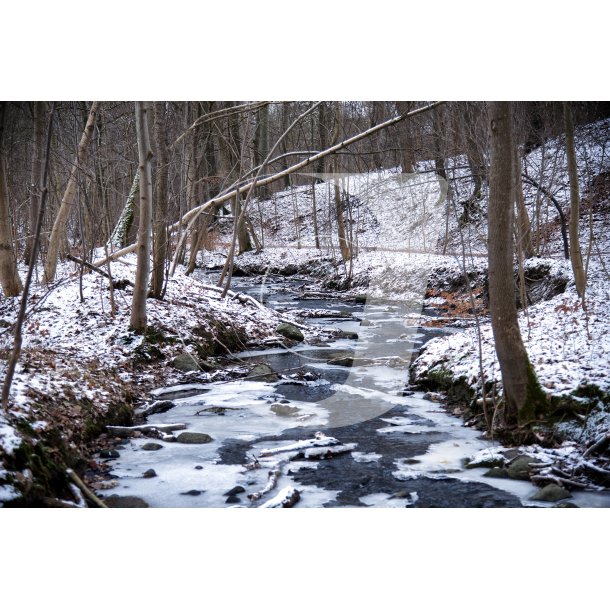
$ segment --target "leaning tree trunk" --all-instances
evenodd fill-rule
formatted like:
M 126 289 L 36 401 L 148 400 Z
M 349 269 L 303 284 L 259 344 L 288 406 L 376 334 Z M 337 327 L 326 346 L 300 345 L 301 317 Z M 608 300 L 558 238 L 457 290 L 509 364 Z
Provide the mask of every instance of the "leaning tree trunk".
M 100 102 L 93 102 L 89 113 L 87 122 L 79 144 L 76 156 L 74 160 L 67 185 L 50 236 L 44 272 L 44 280 L 46 284 L 52 282 L 55 278 L 60 245 L 65 236 L 66 226 L 72 204 L 76 193 L 77 181 L 77 176 L 79 168 L 85 161 L 87 156 L 88 147 L 94 127 L 97 113 Z
M 8 297 L 20 295 L 22 289 L 22 285 L 17 268 L 12 235 L 9 209 L 8 192 L 5 169 L 5 160 L 2 151 L 2 143 L 4 127 L 5 110 L 6 102 L 0 103 L 0 281 L 5 296 Z
M 489 304 L 495 345 L 502 376 L 505 406 L 505 420 L 507 424 L 523 426 L 535 420 L 538 415 L 544 412 L 545 396 L 539 385 L 522 340 L 517 315 L 513 269 L 513 219 L 514 215 L 513 194 L 512 111 L 510 102 L 494 102 L 489 104 L 491 158 L 490 177 L 490 193 L 488 215 Z
M 154 225 L 152 287 L 151 291 L 154 298 L 161 298 L 163 292 L 165 264 L 167 257 L 167 244 L 168 182 L 168 175 L 167 132 L 166 127 L 164 102 L 155 102 L 153 106 L 154 122 L 154 135 L 157 158 L 156 183 L 155 188 Z
M 152 215 L 152 161 L 153 155 L 150 144 L 148 120 L 150 109 L 149 102 L 136 102 L 135 106 L 140 180 L 140 196 L 139 225 L 137 245 L 137 265 L 130 321 L 130 327 L 137 332 L 144 332 L 147 325 L 146 303 L 150 270 Z
M 127 199 L 120 216 L 108 241 L 107 246 L 121 248 L 125 247 L 134 217 L 135 202 L 136 196 L 139 192 L 140 184 L 140 176 L 139 171 L 136 171 Z
M 575 280 L 576 287 L 578 295 L 584 300 L 586 285 L 586 275 L 583 266 L 579 237 L 579 207 L 580 203 L 579 188 L 574 141 L 574 129 L 571 108 L 568 102 L 564 102 L 563 106 L 564 114 L 564 122 L 566 137 L 566 148 L 568 167 L 568 171 L 570 186 L 570 211 L 569 234 L 570 258 Z

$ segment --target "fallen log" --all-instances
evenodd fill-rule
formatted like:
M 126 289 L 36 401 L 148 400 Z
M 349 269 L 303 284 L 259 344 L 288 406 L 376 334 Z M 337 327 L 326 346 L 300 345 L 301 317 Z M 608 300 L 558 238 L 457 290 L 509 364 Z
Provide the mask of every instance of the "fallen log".
M 259 507 L 260 508 L 291 508 L 300 500 L 300 492 L 292 486 L 287 486 L 280 491 L 276 496 Z
M 315 447 L 326 447 L 341 444 L 339 440 L 333 437 L 329 437 L 320 432 L 317 432 L 314 439 L 308 439 L 300 441 L 280 447 L 269 449 L 262 449 L 259 453 L 259 457 L 269 457 L 281 453 L 298 451 Z
M 91 491 L 72 469 L 67 469 L 65 472 L 66 474 L 77 487 L 82 491 L 85 496 L 91 503 L 100 508 L 108 508 L 106 504 Z
M 259 499 L 264 495 L 275 488 L 279 479 L 281 475 L 281 471 L 279 468 L 272 470 L 268 473 L 268 481 L 264 488 L 257 492 L 252 493 L 247 496 L 251 501 L 255 501 Z
M 187 425 L 183 423 L 178 423 L 174 424 L 146 424 L 127 427 L 128 426 L 107 426 L 106 428 L 108 432 L 116 436 L 125 438 L 133 436 L 137 431 L 143 434 L 152 433 L 162 435 L 173 431 L 186 429 Z

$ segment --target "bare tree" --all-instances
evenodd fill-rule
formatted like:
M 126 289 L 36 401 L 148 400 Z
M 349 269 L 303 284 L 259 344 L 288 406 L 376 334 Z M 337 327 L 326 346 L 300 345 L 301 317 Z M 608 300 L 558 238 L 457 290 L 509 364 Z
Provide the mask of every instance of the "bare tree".
M 153 155 L 150 143 L 149 126 L 149 118 L 150 106 L 148 102 L 136 102 L 135 107 L 140 179 L 140 206 L 138 238 L 136 247 L 137 259 L 137 265 L 130 321 L 130 327 L 137 332 L 144 332 L 147 325 L 147 319 L 146 304 L 150 271 L 151 238 L 152 220 L 152 163 Z
M 76 194 L 78 171 L 86 159 L 89 145 L 93 131 L 100 102 L 93 102 L 89 112 L 87 122 L 78 147 L 76 156 L 73 163 L 67 185 L 50 236 L 44 272 L 45 283 L 51 283 L 55 278 L 60 245 L 65 238 L 66 226 L 71 208 Z
M 154 122 L 154 136 L 157 159 L 155 190 L 154 220 L 153 235 L 153 264 L 151 293 L 154 298 L 161 298 L 163 291 L 165 266 L 167 257 L 167 244 L 168 187 L 168 176 L 169 172 L 167 134 L 165 114 L 165 102 L 154 102 L 153 106 Z
M 514 198 L 512 124 L 511 102 L 492 102 L 489 106 L 491 160 L 490 173 L 490 193 L 488 213 L 488 256 L 489 278 L 489 303 L 494 341 L 502 376 L 505 408 L 505 422 L 511 426 L 517 424 L 521 427 L 533 422 L 545 410 L 546 400 L 524 346 L 518 323 L 513 268 L 514 249 L 513 238 Z
M 22 285 L 17 268 L 16 259 L 13 243 L 13 238 L 9 207 L 9 197 L 5 167 L 5 157 L 2 149 L 6 108 L 7 102 L 0 102 L 0 281 L 5 296 L 17 296 L 22 291 Z
M 570 186 L 570 210 L 569 233 L 570 259 L 574 275 L 577 292 L 584 305 L 584 298 L 586 287 L 586 277 L 582 259 L 579 236 L 580 201 L 578 177 L 574 141 L 574 130 L 571 107 L 568 102 L 564 102 L 563 105 L 568 171 Z
M 31 177 L 30 184 L 30 203 L 28 225 L 24 251 L 24 260 L 28 265 L 30 260 L 41 195 L 42 185 L 42 166 L 44 154 L 44 134 L 45 102 L 32 102 L 32 114 L 34 125 L 34 138 L 32 148 Z

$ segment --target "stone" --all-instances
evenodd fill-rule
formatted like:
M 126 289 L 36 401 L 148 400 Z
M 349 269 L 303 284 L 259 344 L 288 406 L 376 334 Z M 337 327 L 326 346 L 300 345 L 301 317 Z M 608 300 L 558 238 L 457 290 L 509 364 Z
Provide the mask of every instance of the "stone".
M 360 326 L 367 327 L 369 327 L 373 325 L 373 322 L 367 319 L 363 319 L 360 323 Z
M 547 502 L 557 502 L 557 501 L 572 497 L 572 494 L 562 487 L 556 484 L 551 483 L 539 490 L 531 499 L 533 500 Z
M 100 458 L 105 459 L 115 459 L 120 457 L 120 453 L 118 451 L 114 450 L 103 450 L 101 451 L 100 452 Z
M 275 403 L 271 405 L 270 410 L 279 416 L 283 416 L 285 417 L 294 415 L 299 412 L 299 408 L 285 404 Z
M 234 496 L 238 494 L 246 492 L 245 491 L 245 490 L 242 486 L 238 485 L 237 485 L 223 495 L 228 496 Z
M 150 443 L 145 443 L 141 448 L 142 450 L 149 451 L 156 451 L 162 449 L 163 447 L 161 444 L 152 442 L 148 442 Z
M 341 330 L 335 334 L 335 338 L 340 339 L 348 339 L 357 340 L 359 337 L 357 333 L 356 332 Z
M 197 496 L 201 495 L 201 493 L 204 493 L 200 490 L 193 489 L 186 492 L 181 492 L 181 494 L 180 495 Z
M 231 495 L 229 496 L 228 496 L 225 503 L 230 504 L 236 503 L 240 503 L 241 501 L 239 497 L 235 495 Z
M 249 372 L 246 378 L 253 378 L 259 381 L 264 381 L 271 382 L 279 380 L 279 375 L 267 364 L 262 363 L 254 366 Z
M 182 432 L 176 437 L 176 441 L 180 443 L 187 444 L 203 444 L 211 442 L 214 440 L 211 436 L 205 433 L 191 432 Z
M 579 506 L 572 502 L 562 502 L 556 505 L 552 508 L 579 508 Z
M 153 478 L 157 476 L 157 474 L 155 470 L 153 469 L 148 469 L 142 474 L 143 478 Z
M 520 480 L 529 480 L 530 464 L 539 462 L 539 460 L 525 455 L 521 455 L 511 462 L 508 466 L 507 471 L 509 478 Z
M 201 465 L 196 465 L 194 468 L 197 470 L 202 470 L 203 468 L 203 466 Z
M 282 322 L 276 327 L 275 332 L 285 337 L 299 342 L 304 340 L 304 336 L 300 329 L 294 325 L 286 322 Z
M 508 473 L 505 468 L 497 467 L 493 467 L 483 474 L 483 476 L 493 478 L 507 478 L 509 477 Z
M 185 372 L 196 371 L 202 370 L 202 365 L 198 358 L 188 353 L 184 353 L 175 357 L 172 361 L 172 366 L 178 370 Z
M 154 414 L 160 413 L 164 413 L 171 409 L 175 406 L 175 402 L 168 400 L 160 400 L 154 402 L 150 405 L 142 410 L 141 413 L 144 416 L 148 416 Z
M 113 495 L 111 496 L 102 498 L 103 502 L 110 508 L 147 508 L 150 506 L 142 499 L 135 496 L 123 496 Z

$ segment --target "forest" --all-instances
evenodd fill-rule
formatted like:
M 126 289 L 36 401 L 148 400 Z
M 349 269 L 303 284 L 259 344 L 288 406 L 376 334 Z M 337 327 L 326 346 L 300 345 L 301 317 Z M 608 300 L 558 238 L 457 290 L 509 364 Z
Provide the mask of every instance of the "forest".
M 610 506 L 610 297 L 610 102 L 331 101 L 28 101 L 0 102 L 0 304 L 0 507 L 481 507 Z

